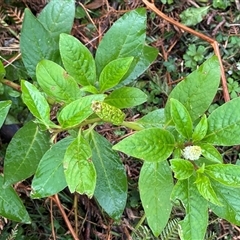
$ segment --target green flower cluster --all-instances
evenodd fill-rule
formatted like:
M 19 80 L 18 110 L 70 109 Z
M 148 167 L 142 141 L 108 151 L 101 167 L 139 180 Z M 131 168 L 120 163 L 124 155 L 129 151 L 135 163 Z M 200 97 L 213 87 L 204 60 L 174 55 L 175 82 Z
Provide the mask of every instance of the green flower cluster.
M 92 104 L 92 110 L 104 121 L 113 123 L 115 125 L 121 125 L 125 118 L 125 114 L 119 109 L 115 107 L 104 102 L 98 101 L 93 101 Z

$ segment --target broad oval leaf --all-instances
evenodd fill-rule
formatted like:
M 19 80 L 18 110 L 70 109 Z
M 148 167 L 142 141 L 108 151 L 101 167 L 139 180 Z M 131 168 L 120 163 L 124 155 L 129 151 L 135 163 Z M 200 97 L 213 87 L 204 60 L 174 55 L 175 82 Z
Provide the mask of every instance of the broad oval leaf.
M 99 76 L 104 67 L 110 62 L 116 59 L 124 57 L 137 57 L 143 46 L 145 42 L 146 32 L 146 11 L 144 8 L 140 8 L 133 11 L 131 11 L 125 14 L 113 24 L 111 28 L 106 33 L 101 41 L 97 50 L 95 59 L 97 68 L 97 72 L 98 76 Z M 110 45 L 112 50 L 110 52 L 109 50 Z
M 143 166 L 142 166 L 139 178 L 139 186 L 140 196 L 142 203 L 146 216 L 148 224 L 152 231 L 155 236 L 158 236 L 162 231 L 168 222 L 172 207 L 172 205 L 170 200 L 170 196 L 174 185 L 173 184 L 172 173 L 167 161 L 160 162 L 153 162 L 155 163 L 148 162 L 144 162 Z
M 83 86 L 93 85 L 96 81 L 96 69 L 94 60 L 92 55 L 90 51 L 78 40 L 72 36 L 70 35 L 65 34 L 61 34 L 60 36 L 60 40 L 59 44 L 61 57 L 65 68 L 70 75 L 73 76 L 78 83 Z
M 150 129 L 145 129 L 135 133 L 132 135 L 124 139 L 115 145 L 114 144 L 113 149 L 117 150 L 134 157 L 142 159 L 142 160 L 154 162 L 166 160 L 171 154 L 174 148 L 174 139 L 173 135 L 169 132 L 165 130 L 157 128 L 148 128 Z
M 4 161 L 4 185 L 7 186 L 25 179 L 33 175 L 36 170 L 40 160 L 44 154 L 50 147 L 50 137 L 48 133 L 40 131 L 39 127 L 33 122 L 28 122 L 30 123 L 25 124 L 22 128 L 18 130 L 7 147 L 6 154 Z
M 187 160 L 183 159 L 172 159 L 170 160 L 171 166 L 171 168 L 174 173 L 174 177 L 178 179 L 179 180 L 181 180 L 189 178 L 194 172 L 194 167 L 192 163 Z
M 240 111 L 236 110 L 239 109 L 240 103 L 240 98 L 238 97 L 224 104 L 218 108 L 213 111 L 208 118 L 208 130 L 206 135 L 203 141 L 213 144 L 218 145 L 225 146 L 229 146 L 236 145 L 240 144 L 240 126 L 239 128 L 240 120 Z
M 213 180 L 212 179 L 211 183 L 219 199 L 223 204 L 223 206 L 217 206 L 213 204 L 210 204 L 210 208 L 212 209 L 215 214 L 221 218 L 225 219 L 230 222 L 237 225 L 240 225 L 240 203 L 239 205 L 240 193 L 239 188 L 234 188 L 223 185 L 220 183 Z
M 35 74 L 36 67 L 39 61 L 43 59 L 49 59 L 55 62 L 59 62 L 59 52 L 56 39 L 52 37 L 51 33 L 47 30 L 44 27 L 35 17 L 30 11 L 29 9 L 25 9 L 24 14 L 24 18 L 21 33 L 20 42 L 21 56 L 24 64 L 27 70 L 29 75 L 34 78 Z
M 107 64 L 103 69 L 101 73 L 99 78 L 100 92 L 103 92 L 110 89 L 115 86 L 120 82 L 123 77 L 127 72 L 133 60 L 133 57 L 127 57 L 123 58 L 119 58 L 112 61 Z
M 104 100 L 105 95 L 101 94 L 97 94 L 99 95 L 92 95 L 86 96 L 72 102 L 63 108 L 57 117 L 58 120 L 63 129 L 64 128 L 74 127 L 80 124 L 92 114 L 93 114 L 93 111 L 91 107 L 93 101 L 97 101 L 97 100 L 101 101 Z
M 64 157 L 63 164 L 64 168 L 64 172 L 69 190 L 72 193 L 76 191 L 80 194 L 85 194 L 91 198 L 94 192 L 96 184 L 96 171 L 93 163 L 91 159 L 92 154 L 91 149 L 89 144 L 80 133 L 77 138 L 70 144 L 66 150 Z
M 65 153 L 67 148 L 71 143 L 74 139 L 72 137 L 68 137 L 61 140 L 55 144 L 45 153 L 40 161 L 33 179 L 32 183 L 31 198 L 42 198 L 50 196 L 55 194 L 59 192 L 64 189 L 67 185 L 65 178 L 63 166 L 63 161 Z
M 216 205 L 221 206 L 223 205 L 221 201 L 217 197 L 215 192 L 211 185 L 211 183 L 208 177 L 205 175 L 201 173 L 198 173 L 197 176 L 195 183 L 200 194 L 208 201 Z
M 79 98 L 80 96 L 80 91 L 77 83 L 76 82 L 62 67 L 55 63 L 51 61 L 47 60 L 43 60 L 37 64 L 36 73 L 37 80 L 40 86 L 47 95 L 52 97 L 59 102 L 69 103 Z
M 59 37 L 59 34 L 64 32 L 66 33 L 70 33 L 75 15 L 75 1 L 73 0 L 51 0 L 44 8 L 41 12 L 38 17 L 38 19 L 49 32 L 51 33 L 52 37 Z
M 227 186 L 240 188 L 240 166 L 236 165 L 228 164 L 215 164 L 213 165 L 209 165 L 205 167 L 205 173 L 207 173 L 209 177 L 210 177 L 219 182 Z
M 95 166 L 97 174 L 97 182 L 95 191 L 94 196 L 100 205 L 107 214 L 112 218 L 118 221 L 121 217 L 126 205 L 127 195 L 127 178 L 124 167 L 119 156 L 116 152 L 112 150 L 112 146 L 105 138 L 94 131 L 92 131 L 89 137 L 92 150 L 92 160 Z
M 180 200 L 185 208 L 186 214 L 185 218 L 180 222 L 181 229 L 180 234 L 181 239 L 192 239 L 203 240 L 205 235 L 208 223 L 208 202 L 200 194 L 194 182 L 196 177 L 192 176 L 185 180 L 178 180 L 177 184 L 174 186 L 171 197 L 172 200 Z
M 175 99 L 171 98 L 170 100 L 171 106 L 171 116 L 175 125 L 177 131 L 184 137 L 188 139 L 190 139 L 192 136 L 192 132 L 193 128 L 192 121 L 190 115 L 187 110 L 182 103 Z
M 9 110 L 11 105 L 11 101 L 7 100 L 8 101 L 1 101 L 0 104 L 0 128 L 1 128 L 4 122 Z
M 192 120 L 194 121 L 206 111 L 210 105 L 217 91 L 220 81 L 220 72 L 219 63 L 217 57 L 213 56 L 202 64 L 199 68 L 186 77 L 182 82 L 178 83 L 176 87 L 172 91 L 169 96 L 169 100 L 166 105 L 165 108 L 166 121 L 171 120 L 170 107 L 170 99 L 172 98 L 176 99 L 184 105 L 191 116 Z
M 21 82 L 22 96 L 23 101 L 27 106 L 31 113 L 45 125 L 48 127 L 49 126 L 53 125 L 55 124 L 50 121 L 50 108 L 48 103 L 44 97 L 34 85 L 26 81 L 22 80 Z
M 8 219 L 15 221 L 29 224 L 30 222 L 31 224 L 31 220 L 21 200 L 18 195 L 13 188 L 14 187 L 9 186 L 4 188 L 3 185 L 3 178 L 0 174 L 0 215 Z
M 123 87 L 113 91 L 109 96 L 105 98 L 104 102 L 121 109 L 124 108 L 128 108 L 136 106 L 141 104 L 147 101 L 147 96 L 144 92 L 137 88 L 131 87 Z

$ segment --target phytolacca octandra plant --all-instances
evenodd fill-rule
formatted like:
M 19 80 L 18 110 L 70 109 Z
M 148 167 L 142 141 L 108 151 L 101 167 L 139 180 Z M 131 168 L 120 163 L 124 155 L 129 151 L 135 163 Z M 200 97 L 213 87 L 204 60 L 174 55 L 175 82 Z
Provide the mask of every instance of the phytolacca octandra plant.
M 203 239 L 208 225 L 208 208 L 211 208 L 216 215 L 238 225 L 240 224 L 240 205 L 235 203 L 240 197 L 240 166 L 223 163 L 222 156 L 214 146 L 230 146 L 240 144 L 240 111 L 238 111 L 240 104 L 240 97 L 226 103 L 211 113 L 208 117 L 204 114 L 213 100 L 219 86 L 220 73 L 217 59 L 212 57 L 173 89 L 164 110 L 160 109 L 144 117 L 138 124 L 146 128 L 124 139 L 113 147 L 115 149 L 137 158 L 144 160 L 139 179 L 139 191 L 149 225 L 156 237 L 167 223 L 174 201 L 181 201 L 185 209 L 186 215 L 180 223 L 180 233 L 181 239 Z M 172 175 L 172 170 L 177 181 L 174 186 Z

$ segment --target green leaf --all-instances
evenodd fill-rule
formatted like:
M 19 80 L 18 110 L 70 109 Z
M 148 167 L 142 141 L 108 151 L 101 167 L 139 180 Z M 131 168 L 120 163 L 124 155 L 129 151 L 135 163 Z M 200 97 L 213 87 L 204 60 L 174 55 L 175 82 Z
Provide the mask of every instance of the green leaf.
M 209 6 L 205 7 L 197 7 L 199 8 L 190 7 L 188 8 L 180 14 L 180 16 L 182 24 L 186 25 L 187 26 L 193 26 L 201 22 L 205 16 L 206 16 L 208 12 Z
M 198 173 L 197 176 L 195 183 L 200 194 L 208 201 L 216 205 L 221 206 L 223 205 L 216 195 L 215 191 L 214 190 L 211 185 L 211 183 L 208 177 L 205 175 L 201 173 Z
M 96 171 L 93 163 L 91 159 L 92 154 L 91 149 L 89 144 L 80 133 L 78 136 L 68 147 L 65 154 L 63 164 L 64 168 L 64 172 L 69 190 L 72 193 L 76 191 L 80 194 L 85 194 L 91 198 L 94 192 L 96 184 Z
M 72 102 L 63 108 L 59 114 L 58 114 L 57 118 L 62 128 L 65 128 L 74 127 L 80 124 L 92 114 L 93 114 L 93 111 L 91 107 L 93 101 L 99 100 L 101 101 L 106 97 L 102 94 L 97 94 L 99 95 L 92 95 L 86 96 Z
M 104 121 L 109 122 L 115 125 L 121 125 L 123 122 L 125 118 L 125 114 L 119 109 L 115 107 L 104 102 L 98 101 L 94 101 L 92 104 L 92 108 L 96 115 Z
M 134 57 L 133 62 L 127 74 L 122 81 L 118 86 L 120 86 L 128 84 L 134 80 L 142 74 L 156 58 L 158 53 L 157 49 L 145 45 L 146 29 L 146 11 L 144 8 L 140 8 L 133 11 L 130 11 L 117 20 L 104 36 L 98 47 L 95 60 L 97 69 L 97 75 L 99 76 L 103 68 L 110 62 L 116 59 L 126 57 Z M 111 51 L 109 51 L 109 46 L 111 46 Z
M 60 40 L 59 45 L 61 57 L 65 68 L 68 73 L 75 78 L 75 79 L 80 85 L 84 86 L 93 85 L 96 81 L 96 70 L 95 63 L 93 57 L 91 53 L 82 43 L 72 36 L 70 35 L 65 34 L 61 34 L 60 36 Z
M 206 115 L 204 114 L 201 118 L 199 122 L 195 128 L 194 129 L 193 133 L 192 138 L 194 142 L 202 140 L 205 136 L 207 132 L 208 128 L 208 123 Z
M 51 61 L 47 60 L 42 60 L 42 61 L 38 63 L 36 70 L 37 81 L 44 92 L 48 94 L 48 96 L 52 97 L 55 99 L 59 102 L 69 103 L 79 98 L 80 96 L 80 91 L 77 83 L 76 82 L 62 67 L 55 63 Z
M 124 108 L 130 108 L 141 104 L 147 101 L 147 96 L 144 92 L 137 88 L 131 87 L 123 87 L 113 91 L 109 96 L 105 98 L 104 102 L 121 109 Z
M 180 235 L 181 239 L 192 239 L 203 240 L 205 235 L 208 223 L 208 203 L 200 194 L 195 184 L 193 184 L 196 179 L 192 176 L 185 180 L 178 180 L 177 184 L 174 186 L 171 197 L 172 200 L 180 200 L 185 208 L 186 214 L 185 218 L 180 222 L 181 229 L 180 230 Z
M 162 108 L 163 109 L 158 109 L 148 113 L 148 114 L 144 116 L 140 119 L 136 121 L 138 123 L 145 128 L 150 128 L 154 127 L 163 128 L 165 124 L 165 118 L 164 109 Z
M 208 131 L 204 139 L 203 139 L 205 142 L 217 145 L 225 146 L 229 146 L 236 145 L 240 144 L 240 130 L 239 126 L 240 122 L 240 111 L 236 111 L 236 109 L 239 109 L 240 103 L 240 98 L 236 98 L 224 104 L 218 108 L 213 111 L 208 118 Z
M 215 8 L 219 8 L 224 10 L 229 6 L 231 5 L 231 1 L 227 0 L 213 0 L 213 7 Z
M 0 63 L 0 80 L 2 80 L 6 74 L 6 71 L 2 62 L 1 60 Z
M 70 33 L 75 15 L 75 1 L 73 0 L 51 0 L 41 12 L 38 17 L 38 19 L 49 32 L 51 33 L 52 37 L 59 37 L 59 34 L 64 32 L 66 33 Z
M 50 121 L 50 108 L 48 103 L 44 97 L 34 85 L 26 81 L 22 80 L 21 83 L 22 97 L 23 101 L 27 106 L 31 113 L 45 125 L 48 127 L 56 125 Z
M 237 225 L 240 225 L 240 204 L 239 206 L 240 193 L 239 188 L 233 188 L 220 184 L 220 183 L 213 180 L 214 181 L 211 181 L 213 187 L 219 199 L 223 204 L 223 206 L 218 206 L 211 204 L 210 203 L 210 208 L 212 209 L 215 214 L 221 218 L 225 219 L 230 222 Z
M 121 18 L 117 20 L 107 32 L 100 43 L 96 53 L 95 62 L 96 60 L 97 72 L 99 76 L 105 66 L 110 62 L 116 59 L 126 57 L 137 57 L 143 46 L 145 42 L 146 32 L 146 11 L 144 8 L 140 8 L 133 11 L 130 11 L 122 16 Z M 111 51 L 108 49 L 111 48 Z
M 219 182 L 227 186 L 240 188 L 240 166 L 236 165 L 228 164 L 215 164 L 213 165 L 209 165 L 205 167 L 205 174 L 206 172 L 209 176 L 210 177 Z
M 175 125 L 177 131 L 183 136 L 188 139 L 190 139 L 192 135 L 193 127 L 191 117 L 187 110 L 182 103 L 181 103 L 177 100 L 172 98 L 170 99 L 171 107 L 171 116 Z
M 100 92 L 103 92 L 110 89 L 115 86 L 120 82 L 123 77 L 127 72 L 133 60 L 133 57 L 126 57 L 124 58 L 119 58 L 112 61 L 107 64 L 103 69 L 100 74 L 99 81 L 100 88 Z
M 161 162 L 157 162 L 153 163 L 149 162 L 144 162 L 143 166 L 142 166 L 139 178 L 139 186 L 140 196 L 142 203 L 147 219 L 148 224 L 151 229 L 153 233 L 156 237 L 160 234 L 168 222 L 172 207 L 171 201 L 170 200 L 170 196 L 174 185 L 173 184 L 172 173 L 167 161 L 163 161 Z
M 0 104 L 0 128 L 1 128 L 4 122 L 9 110 L 11 105 L 11 101 L 7 100 L 8 101 L 1 101 Z
M 165 109 L 166 120 L 169 121 L 171 120 L 170 109 L 170 99 L 172 98 L 176 99 L 182 103 L 186 108 L 191 116 L 192 120 L 194 121 L 206 111 L 212 102 L 213 98 L 214 98 L 218 88 L 220 80 L 220 71 L 218 59 L 214 56 L 209 59 L 205 62 L 196 70 L 189 75 L 173 89 L 169 96 L 169 99 L 166 104 Z
M 21 200 L 18 195 L 13 188 L 14 187 L 9 186 L 5 188 L 3 186 L 3 176 L 0 175 L 0 214 L 1 216 L 11 220 L 28 224 L 32 222 Z
M 132 65 L 129 70 L 127 75 L 126 78 L 120 82 L 117 87 L 122 87 L 120 86 L 126 85 L 134 81 L 135 80 L 148 69 L 151 64 L 156 58 L 158 55 L 158 50 L 155 48 L 148 46 L 144 45 L 138 52 L 138 56 L 132 55 L 134 58 Z
M 171 168 L 174 173 L 174 177 L 178 179 L 179 180 L 183 180 L 189 178 L 194 172 L 194 167 L 192 163 L 186 160 L 182 159 L 172 159 L 170 160 L 171 166 Z
M 90 143 L 92 150 L 92 160 L 95 166 L 97 174 L 97 182 L 95 191 L 94 196 L 100 205 L 108 215 L 112 218 L 116 220 L 120 219 L 125 208 L 127 197 L 127 179 L 124 167 L 119 156 L 116 152 L 112 150 L 112 146 L 105 138 L 94 131 L 92 131 L 90 137 Z
M 112 147 L 115 150 L 117 150 L 134 157 L 142 159 L 147 161 L 154 162 L 162 161 L 167 159 L 171 154 L 174 148 L 174 139 L 173 135 L 169 132 L 165 130 L 157 128 L 148 128 L 150 129 L 145 129 L 138 132 L 124 139 Z
M 61 140 L 55 144 L 45 153 L 40 161 L 33 179 L 32 183 L 31 198 L 42 198 L 50 196 L 55 194 L 59 192 L 64 189 L 67 185 L 65 178 L 63 166 L 63 161 L 66 150 L 73 140 L 73 137 L 68 137 Z
M 36 67 L 39 61 L 43 59 L 49 59 L 57 63 L 59 59 L 59 51 L 57 46 L 56 39 L 52 37 L 51 33 L 44 28 L 44 27 L 35 17 L 30 11 L 29 9 L 25 9 L 24 14 L 24 18 L 22 26 L 20 41 L 20 45 L 21 55 L 23 62 L 27 70 L 29 75 L 33 78 L 35 77 L 35 73 Z
M 202 155 L 207 159 L 214 163 L 222 163 L 223 161 L 222 155 L 219 152 L 215 147 L 210 144 L 206 143 L 198 143 L 197 145 L 201 147 L 202 151 Z
M 33 175 L 36 170 L 40 160 L 44 154 L 50 147 L 50 137 L 48 133 L 40 131 L 38 126 L 34 122 L 29 122 L 20 129 L 16 133 L 9 144 L 6 151 L 6 155 L 4 161 L 4 185 L 7 186 L 25 179 Z

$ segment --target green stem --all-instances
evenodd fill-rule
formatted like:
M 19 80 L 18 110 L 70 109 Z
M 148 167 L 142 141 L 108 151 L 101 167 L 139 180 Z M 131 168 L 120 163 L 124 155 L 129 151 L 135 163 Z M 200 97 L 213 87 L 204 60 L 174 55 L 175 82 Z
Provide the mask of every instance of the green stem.
M 123 121 L 123 123 L 121 125 L 134 130 L 139 131 L 144 129 L 144 127 L 143 127 L 139 124 L 135 122 L 127 122 Z
M 141 218 L 137 224 L 134 229 L 135 231 L 135 233 L 138 229 L 143 223 L 146 218 L 145 212 L 144 214 Z

